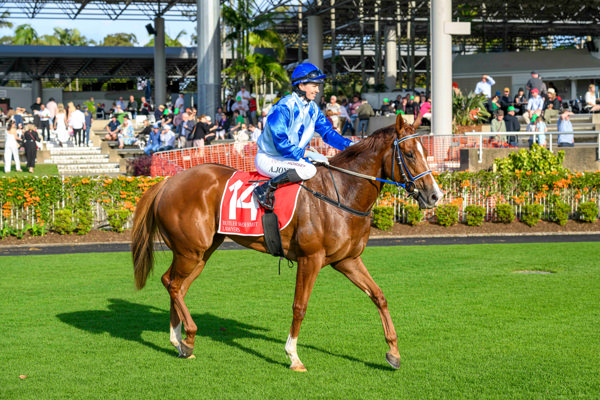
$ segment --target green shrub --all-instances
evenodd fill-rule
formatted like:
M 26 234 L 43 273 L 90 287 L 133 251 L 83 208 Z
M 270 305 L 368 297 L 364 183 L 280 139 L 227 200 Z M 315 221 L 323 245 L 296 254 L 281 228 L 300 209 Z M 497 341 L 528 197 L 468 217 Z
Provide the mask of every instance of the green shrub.
M 123 232 L 128 219 L 131 214 L 132 214 L 130 210 L 124 209 L 111 209 L 107 211 L 107 216 L 109 224 L 114 232 Z
M 515 220 L 515 214 L 513 206 L 507 203 L 501 203 L 497 204 L 495 210 L 497 221 L 505 224 L 509 224 Z
M 556 155 L 548 149 L 537 144 L 533 144 L 530 150 L 522 149 L 517 152 L 512 152 L 506 157 L 494 160 L 494 169 L 503 175 L 513 173 L 516 171 L 546 172 L 569 172 L 563 167 L 564 151 L 559 151 Z
M 31 232 L 29 233 L 33 236 L 44 236 L 47 232 L 47 230 L 44 224 L 35 224 L 35 223 L 31 225 L 27 225 L 27 230 Z
M 381 230 L 385 231 L 389 230 L 393 227 L 394 221 L 394 211 L 393 207 L 385 206 L 374 206 L 373 209 L 373 222 L 374 226 Z
M 583 221 L 593 223 L 597 218 L 599 211 L 598 207 L 596 203 L 592 201 L 580 203 L 577 209 L 577 218 Z
M 477 205 L 470 205 L 465 208 L 466 218 L 466 224 L 469 226 L 480 226 L 483 224 L 485 217 L 485 207 Z
M 527 225 L 531 227 L 537 224 L 541 218 L 544 209 L 542 205 L 537 203 L 532 204 L 524 204 L 521 209 L 521 221 Z
M 73 213 L 71 209 L 63 209 L 55 211 L 54 222 L 54 230 L 61 235 L 66 234 L 71 234 L 75 228 L 74 220 L 73 217 Z
M 437 221 L 438 224 L 446 227 L 454 225 L 458 222 L 458 206 L 453 204 L 444 204 L 446 205 L 441 205 L 437 207 L 436 211 Z
M 549 220 L 557 223 L 563 227 L 568 221 L 569 215 L 571 209 L 570 205 L 565 202 L 557 200 L 552 204 L 552 208 L 550 211 L 549 216 Z
M 93 221 L 93 215 L 91 211 L 78 210 L 76 214 L 76 221 L 77 219 L 76 230 L 78 235 L 84 235 L 88 233 L 92 229 Z
M 414 226 L 417 225 L 423 220 L 424 216 L 418 205 L 407 205 L 403 208 L 405 208 L 407 215 L 407 221 L 409 224 Z

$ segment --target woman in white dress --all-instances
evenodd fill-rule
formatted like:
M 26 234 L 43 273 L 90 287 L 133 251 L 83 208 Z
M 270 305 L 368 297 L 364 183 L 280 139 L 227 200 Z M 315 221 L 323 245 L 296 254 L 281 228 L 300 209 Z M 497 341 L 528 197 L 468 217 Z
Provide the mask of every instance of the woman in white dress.
M 19 156 L 19 146 L 17 142 L 18 135 L 15 121 L 11 119 L 7 124 L 5 135 L 4 165 L 4 169 L 5 173 L 9 173 L 11 169 L 11 164 L 13 158 L 15 162 L 16 171 L 21 171 L 20 161 Z
M 54 128 L 56 132 L 57 138 L 61 146 L 69 140 L 69 135 L 67 129 L 67 121 L 65 109 L 63 104 L 59 102 L 57 113 L 55 117 Z

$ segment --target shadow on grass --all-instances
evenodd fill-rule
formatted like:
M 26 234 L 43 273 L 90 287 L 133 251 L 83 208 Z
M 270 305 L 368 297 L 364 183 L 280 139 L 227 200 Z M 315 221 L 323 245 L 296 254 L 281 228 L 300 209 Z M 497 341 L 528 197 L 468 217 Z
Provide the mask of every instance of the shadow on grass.
M 146 305 L 133 303 L 122 299 L 109 299 L 108 310 L 89 310 L 58 314 L 57 318 L 64 323 L 84 331 L 97 334 L 108 333 L 114 337 L 140 343 L 156 351 L 171 355 L 177 355 L 176 350 L 172 347 L 162 347 L 143 339 L 142 332 L 165 332 L 165 340 L 168 340 L 169 311 Z M 265 335 L 270 329 L 244 323 L 231 319 L 222 318 L 209 313 L 191 315 L 198 328 L 196 338 L 204 337 L 227 345 L 264 360 L 269 363 L 288 367 L 287 363 L 279 360 L 275 360 L 259 352 L 255 349 L 241 345 L 235 339 L 257 339 L 281 345 L 282 350 L 285 345 L 285 341 Z M 369 367 L 384 370 L 391 370 L 385 365 L 368 363 L 350 356 L 336 353 L 310 345 L 298 345 L 307 348 L 332 356 L 364 364 Z

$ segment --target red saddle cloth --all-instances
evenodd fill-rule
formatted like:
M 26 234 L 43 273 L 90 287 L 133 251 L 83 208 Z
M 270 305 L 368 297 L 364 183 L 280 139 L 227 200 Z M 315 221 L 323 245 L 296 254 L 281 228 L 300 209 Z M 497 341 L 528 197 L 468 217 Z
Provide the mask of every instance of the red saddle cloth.
M 248 182 L 270 179 L 255 172 L 236 171 L 228 180 L 221 200 L 218 233 L 251 236 L 263 236 L 262 217 L 265 211 L 256 200 L 252 193 L 253 189 L 262 182 L 252 183 Z M 278 217 L 280 230 L 288 225 L 295 211 L 300 185 L 296 184 L 291 184 L 278 188 L 275 193 L 275 206 L 274 211 Z

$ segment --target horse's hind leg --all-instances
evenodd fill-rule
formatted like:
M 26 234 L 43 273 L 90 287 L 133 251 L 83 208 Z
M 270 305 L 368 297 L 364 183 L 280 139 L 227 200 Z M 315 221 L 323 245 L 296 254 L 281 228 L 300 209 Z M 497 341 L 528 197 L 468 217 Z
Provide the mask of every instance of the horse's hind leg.
M 187 358 L 193 357 L 193 350 L 197 328 L 185 303 L 184 298 L 191 284 L 201 273 L 207 261 L 215 250 L 220 246 L 224 239 L 221 235 L 214 238 L 213 243 L 202 255 L 202 259 L 186 257 L 174 253 L 174 259 L 169 270 L 162 276 L 162 282 L 168 291 L 171 297 L 170 306 L 170 342 L 178 349 L 180 357 Z M 182 320 L 185 326 L 186 340 L 182 340 L 181 329 L 181 324 Z
M 332 264 L 335 269 L 342 273 L 359 288 L 369 296 L 378 309 L 383 326 L 386 341 L 390 349 L 386 355 L 386 361 L 393 367 L 397 369 L 400 368 L 400 356 L 397 343 L 397 335 L 388 309 L 387 302 L 382 291 L 372 278 L 360 257 L 353 259 L 346 259 L 336 263 Z

